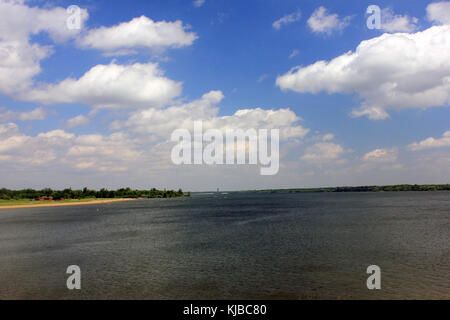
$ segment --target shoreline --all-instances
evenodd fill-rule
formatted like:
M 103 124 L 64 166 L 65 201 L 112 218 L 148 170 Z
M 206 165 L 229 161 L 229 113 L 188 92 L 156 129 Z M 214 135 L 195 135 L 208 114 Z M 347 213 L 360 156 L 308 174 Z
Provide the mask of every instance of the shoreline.
M 45 207 L 49 207 L 72 206 L 84 205 L 103 204 L 116 202 L 129 201 L 138 200 L 134 198 L 121 198 L 119 199 L 108 199 L 76 202 L 58 203 L 55 201 L 47 203 L 37 204 L 16 205 L 6 206 L 0 206 L 0 210 L 5 209 L 13 209 L 26 208 Z

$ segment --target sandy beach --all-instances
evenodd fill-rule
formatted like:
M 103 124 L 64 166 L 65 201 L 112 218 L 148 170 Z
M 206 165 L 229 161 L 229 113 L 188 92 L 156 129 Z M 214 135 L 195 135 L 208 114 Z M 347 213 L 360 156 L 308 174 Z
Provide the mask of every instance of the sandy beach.
M 115 202 L 128 201 L 137 200 L 133 198 L 122 198 L 120 199 L 111 199 L 95 200 L 83 202 L 74 202 L 62 203 L 64 202 L 59 203 L 55 201 L 40 204 L 15 205 L 9 206 L 0 206 L 0 210 L 3 209 L 14 209 L 25 208 L 46 207 L 50 207 L 69 206 L 90 205 L 98 204 L 102 204 Z

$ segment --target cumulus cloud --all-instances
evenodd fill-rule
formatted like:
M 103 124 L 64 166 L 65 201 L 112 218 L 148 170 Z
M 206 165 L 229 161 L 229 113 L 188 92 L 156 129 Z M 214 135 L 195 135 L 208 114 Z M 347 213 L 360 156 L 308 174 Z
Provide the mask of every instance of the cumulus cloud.
M 20 134 L 18 126 L 14 123 L 10 123 L 2 124 L 0 122 L 0 155 L 7 156 L 3 153 L 12 149 L 20 148 L 27 139 L 23 134 Z
M 83 170 L 108 171 L 127 171 L 136 161 L 140 160 L 144 151 L 138 151 L 134 141 L 128 137 L 125 133 L 117 132 L 107 136 L 97 134 L 83 135 L 76 137 L 73 144 L 68 150 L 66 154 L 66 161 L 76 168 Z
M 57 159 L 59 150 L 63 147 L 67 147 L 73 139 L 74 135 L 65 132 L 61 130 L 57 130 L 41 133 L 34 137 L 23 134 L 15 123 L 8 123 L 6 124 L 0 124 L 0 161 L 8 161 L 14 163 L 25 163 L 29 165 L 41 165 Z
M 437 24 L 445 24 L 449 25 L 450 23 L 450 2 L 448 1 L 439 1 L 441 2 L 436 2 L 432 3 L 427 6 L 427 16 L 428 20 Z
M 66 125 L 68 128 L 72 128 L 86 125 L 90 123 L 90 119 L 87 117 L 83 115 L 79 115 L 77 116 L 67 120 Z
M 205 94 L 199 99 L 186 104 L 172 106 L 164 109 L 150 109 L 138 111 L 130 116 L 128 120 L 121 122 L 118 121 L 112 124 L 112 129 L 116 129 L 127 128 L 132 131 L 143 134 L 148 134 L 158 139 L 168 140 L 171 134 L 175 129 L 182 128 L 192 130 L 194 122 L 199 120 L 203 121 L 203 126 L 205 130 L 210 129 L 217 129 L 224 132 L 228 129 L 280 129 L 280 139 L 298 138 L 302 138 L 310 131 L 297 123 L 302 119 L 289 109 L 267 110 L 259 108 L 238 110 L 233 115 L 227 116 L 218 116 L 218 109 L 217 105 L 224 97 L 222 91 L 212 91 Z
M 23 121 L 38 120 L 42 120 L 45 118 L 46 114 L 45 110 L 43 108 L 39 107 L 33 110 L 29 111 L 19 112 L 10 110 L 4 111 L 6 112 L 0 112 L 0 122 L 7 122 L 17 120 Z M 1 111 L 1 107 L 0 110 Z
M 30 87 L 33 83 L 32 78 L 41 72 L 40 61 L 50 55 L 52 51 L 50 47 L 46 46 L 32 45 L 27 42 L 0 40 L 0 93 L 12 95 L 18 92 L 23 91 Z
M 325 33 L 330 34 L 334 32 L 334 31 L 338 31 L 342 30 L 347 27 L 351 18 L 350 16 L 345 17 L 341 19 L 338 14 L 333 14 L 328 12 L 327 8 L 321 6 L 315 10 L 310 17 L 307 22 L 311 30 L 316 33 Z
M 59 7 L 55 7 L 50 9 L 26 6 L 25 1 L 19 0 L 0 0 L 0 34 L 2 39 L 10 39 L 24 41 L 29 40 L 30 35 L 35 35 L 41 32 L 46 32 L 54 41 L 58 42 L 67 40 L 79 34 L 88 18 L 88 13 L 86 9 L 80 9 L 80 29 L 73 29 L 67 28 L 67 20 L 69 16 L 65 8 Z
M 97 49 L 111 53 L 117 52 L 123 54 L 133 53 L 134 51 L 129 49 L 142 48 L 164 48 L 168 47 L 177 48 L 191 45 L 197 39 L 197 35 L 193 32 L 187 32 L 188 27 L 179 20 L 172 22 L 160 21 L 156 22 L 145 16 L 138 17 L 131 20 L 111 27 L 101 27 L 97 29 L 89 30 L 78 42 L 82 47 Z
M 174 98 L 180 95 L 182 83 L 167 79 L 156 63 L 147 63 L 145 64 L 137 63 L 130 65 L 118 65 L 113 62 L 108 65 L 98 65 L 93 67 L 78 79 L 74 79 L 68 78 L 55 85 L 50 84 L 46 84 L 21 95 L 21 98 L 28 101 L 37 101 L 47 104 L 80 102 L 96 108 L 117 108 L 162 107 Z
M 234 129 L 238 128 L 247 129 L 251 128 L 258 129 L 280 129 L 280 139 L 302 138 L 310 131 L 299 124 L 295 124 L 302 119 L 289 109 L 267 110 L 256 108 L 253 109 L 242 109 L 237 111 L 231 116 L 216 117 L 207 121 L 207 127 L 213 128 L 217 128 L 223 131 L 227 129 Z
M 295 22 L 299 20 L 300 20 L 302 15 L 300 11 L 296 11 L 298 12 L 291 13 L 284 16 L 274 22 L 273 23 L 272 25 L 274 29 L 279 30 L 284 26 Z
M 50 166 L 55 169 L 58 167 L 67 172 L 68 166 L 74 170 L 105 171 L 124 171 L 134 166 L 137 162 L 143 160 L 143 151 L 139 151 L 137 142 L 122 132 L 116 132 L 109 135 L 101 135 L 93 134 L 77 136 L 59 129 L 41 133 L 35 136 L 29 136 L 21 132 L 15 123 L 0 124 L 0 162 L 4 168 L 5 164 L 13 165 L 20 164 L 22 170 L 29 170 L 35 166 Z M 23 164 L 28 164 L 24 168 Z
M 307 148 L 305 154 L 300 159 L 309 162 L 324 162 L 337 159 L 344 153 L 344 149 L 338 144 L 330 142 L 319 142 Z
M 170 155 L 173 144 L 170 140 L 171 133 L 176 129 L 183 128 L 191 130 L 195 121 L 202 120 L 204 129 L 217 129 L 225 133 L 227 129 L 279 129 L 281 141 L 302 138 L 310 131 L 297 123 L 302 119 L 289 109 L 267 110 L 259 108 L 238 110 L 234 114 L 227 116 L 218 116 L 218 105 L 224 98 L 222 91 L 210 91 L 197 100 L 182 104 L 178 104 L 162 109 L 149 108 L 132 112 L 127 120 L 114 122 L 111 126 L 113 133 L 108 135 L 96 134 L 76 135 L 60 130 L 55 130 L 41 133 L 35 136 L 31 136 L 21 133 L 16 123 L 0 123 L 0 161 L 3 166 L 14 166 L 19 163 L 27 163 L 27 171 L 36 166 L 46 166 L 53 169 L 64 168 L 64 173 L 68 170 L 96 172 L 129 172 L 134 168 L 144 168 L 148 170 L 168 169 L 174 166 L 170 160 Z M 69 120 L 67 126 L 84 124 L 87 118 L 81 115 Z
M 418 29 L 418 19 L 414 17 L 410 17 L 407 15 L 403 15 L 395 14 L 392 8 L 386 8 L 381 11 L 382 24 L 381 26 L 384 31 L 393 33 L 396 32 L 412 32 Z
M 394 162 L 397 160 L 398 154 L 398 149 L 396 148 L 393 148 L 389 149 L 376 149 L 372 151 L 365 154 L 363 158 L 364 161 L 371 162 Z
M 446 147 L 450 146 L 450 131 L 446 131 L 441 138 L 436 139 L 432 137 L 431 137 L 419 142 L 415 142 L 409 145 L 408 148 L 413 151 L 418 151 L 422 150 L 435 148 Z
M 210 91 L 198 99 L 187 103 L 175 105 L 162 109 L 146 109 L 133 112 L 126 121 L 116 121 L 109 127 L 113 130 L 121 130 L 142 141 L 151 142 L 153 146 L 151 168 L 167 168 L 173 166 L 170 160 L 171 150 L 175 143 L 171 141 L 171 134 L 178 129 L 186 129 L 193 134 L 194 123 L 201 121 L 204 131 L 210 129 L 219 130 L 225 136 L 228 130 L 234 130 L 241 129 L 245 131 L 252 129 L 256 130 L 261 129 L 279 129 L 281 146 L 286 146 L 290 143 L 302 139 L 310 130 L 298 124 L 302 119 L 288 108 L 278 110 L 257 108 L 241 109 L 229 116 L 218 116 L 219 110 L 217 105 L 224 97 L 222 91 Z M 224 149 L 231 150 L 237 146 L 228 144 Z
M 172 131 L 180 127 L 185 128 L 189 127 L 196 120 L 200 120 L 213 117 L 218 113 L 218 108 L 216 105 L 225 97 L 221 91 L 211 91 L 205 94 L 201 98 L 185 104 L 175 105 L 159 110 L 151 108 L 145 109 L 134 113 L 124 122 L 117 121 L 113 123 L 111 128 L 114 130 L 120 129 L 125 127 L 137 133 L 156 135 L 168 139 Z
M 291 90 L 303 93 L 317 93 L 324 90 L 330 94 L 337 93 L 357 93 L 362 100 L 361 108 L 353 111 L 352 116 L 360 116 L 365 115 L 372 119 L 383 119 L 388 118 L 387 109 L 424 108 L 442 106 L 448 106 L 450 99 L 450 26 L 434 26 L 424 31 L 411 34 L 404 33 L 392 34 L 386 34 L 360 43 L 355 52 L 350 51 L 329 61 L 320 61 L 305 67 L 295 67 L 285 74 L 277 78 L 276 83 L 282 90 Z
M 66 27 L 66 23 L 68 15 L 65 8 L 57 7 L 50 9 L 43 9 L 35 7 L 29 7 L 23 1 L 17 0 L 0 0 L 0 93 L 12 95 L 25 90 L 33 84 L 32 79 L 41 72 L 40 61 L 46 58 L 52 54 L 52 46 L 45 46 L 35 43 L 31 43 L 31 36 L 44 32 L 48 34 L 53 41 L 58 42 L 65 41 L 74 37 L 81 31 L 78 29 L 70 29 Z M 80 14 L 81 28 L 89 16 L 85 9 L 81 9 Z

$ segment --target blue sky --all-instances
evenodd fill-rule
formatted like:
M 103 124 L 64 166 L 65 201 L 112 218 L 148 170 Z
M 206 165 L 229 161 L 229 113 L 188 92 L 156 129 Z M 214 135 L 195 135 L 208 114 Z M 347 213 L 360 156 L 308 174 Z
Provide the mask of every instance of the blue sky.
M 0 48 L 4 48 L 0 70 L 4 75 L 0 80 L 0 140 L 1 186 L 15 188 L 28 187 L 83 187 L 181 187 L 194 190 L 299 187 L 362 184 L 422 183 L 448 183 L 450 178 L 449 87 L 450 79 L 449 32 L 450 2 L 408 1 L 265 1 L 261 0 L 149 1 L 34 1 L 0 0 Z M 184 126 L 186 118 L 231 126 L 244 123 L 271 128 L 296 128 L 297 133 L 281 138 L 281 173 L 272 177 L 259 177 L 257 168 L 187 166 L 175 167 L 170 164 L 170 130 Z M 77 4 L 82 10 L 82 28 L 75 30 L 65 30 L 66 8 Z M 366 9 L 371 4 L 381 8 L 382 29 L 368 30 Z M 111 87 L 111 80 L 101 80 L 102 75 L 118 72 L 128 73 Z M 175 106 L 185 113 L 172 116 L 167 110 Z M 239 110 L 248 110 L 248 117 L 232 116 Z M 370 40 L 370 51 L 360 44 Z M 21 15 L 28 20 L 23 24 L 18 23 Z M 157 95 L 163 85 L 167 94 Z M 21 43 L 17 48 L 10 43 Z M 155 92 L 148 96 L 149 88 Z

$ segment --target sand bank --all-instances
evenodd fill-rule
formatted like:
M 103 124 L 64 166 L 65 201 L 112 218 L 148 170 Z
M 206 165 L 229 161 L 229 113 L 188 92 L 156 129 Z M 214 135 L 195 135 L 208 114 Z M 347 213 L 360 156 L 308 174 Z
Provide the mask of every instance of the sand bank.
M 34 207 L 48 207 L 71 206 L 86 205 L 103 204 L 115 202 L 128 201 L 137 200 L 135 199 L 126 198 L 124 199 L 109 199 L 97 200 L 74 202 L 65 202 L 51 201 L 40 203 L 36 201 L 36 204 L 18 205 L 4 206 L 0 206 L 0 210 L 3 209 L 36 208 Z

